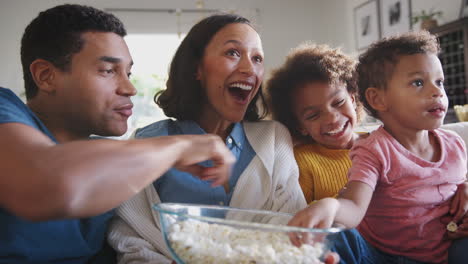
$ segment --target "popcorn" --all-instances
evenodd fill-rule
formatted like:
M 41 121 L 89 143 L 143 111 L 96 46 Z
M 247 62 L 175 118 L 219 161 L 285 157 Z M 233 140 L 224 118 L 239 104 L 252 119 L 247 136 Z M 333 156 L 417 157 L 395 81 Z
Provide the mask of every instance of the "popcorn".
M 180 258 L 187 264 L 225 264 L 233 264 L 242 263 L 249 264 L 253 263 L 258 264 L 314 264 L 323 263 L 318 259 L 324 253 L 324 244 L 316 241 L 314 245 L 304 244 L 299 248 L 292 245 L 287 234 L 283 232 L 270 232 L 251 229 L 238 229 L 230 226 L 214 224 L 192 220 L 188 220 L 175 223 L 170 227 L 169 240 L 173 249 Z
M 458 228 L 457 224 L 454 222 L 452 221 L 448 223 L 446 228 L 448 228 L 446 229 L 450 232 L 456 232 Z

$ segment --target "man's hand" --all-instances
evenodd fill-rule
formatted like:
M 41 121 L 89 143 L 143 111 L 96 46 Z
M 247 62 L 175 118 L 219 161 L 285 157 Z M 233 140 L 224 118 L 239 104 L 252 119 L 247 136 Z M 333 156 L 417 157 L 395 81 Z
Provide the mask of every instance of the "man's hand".
M 232 166 L 236 159 L 226 146 L 219 136 L 210 134 L 207 135 L 191 135 L 181 136 L 186 142 L 188 146 L 183 150 L 181 155 L 174 167 L 178 169 L 189 173 L 198 177 L 203 180 L 213 180 L 212 186 L 218 186 L 224 184 L 229 178 Z M 213 163 L 213 167 L 205 167 L 197 164 L 210 159 Z

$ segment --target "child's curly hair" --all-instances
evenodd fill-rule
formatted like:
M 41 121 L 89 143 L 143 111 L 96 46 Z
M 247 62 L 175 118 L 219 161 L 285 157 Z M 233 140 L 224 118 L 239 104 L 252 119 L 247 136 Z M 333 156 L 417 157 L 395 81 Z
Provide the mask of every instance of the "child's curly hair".
M 273 119 L 277 120 L 286 126 L 294 138 L 299 139 L 303 138 L 299 130 L 299 122 L 293 112 L 293 92 L 304 85 L 313 82 L 326 82 L 332 84 L 340 83 L 346 85 L 348 93 L 357 99 L 357 90 L 355 78 L 355 69 L 356 61 L 342 52 L 339 48 L 334 49 L 326 45 L 319 45 L 308 43 L 304 43 L 291 51 L 288 55 L 284 64 L 279 68 L 273 71 L 271 77 L 266 84 L 269 97 L 269 101 L 273 116 Z M 359 120 L 362 105 L 356 100 L 358 119 Z
M 358 87 L 360 100 L 363 104 L 369 114 L 378 119 L 378 113 L 369 104 L 366 99 L 366 92 L 368 88 L 373 87 L 386 90 L 387 84 L 393 73 L 395 67 L 399 60 L 400 56 L 419 54 L 423 53 L 430 54 L 438 54 L 441 49 L 435 36 L 426 31 L 415 31 L 411 32 L 383 39 L 372 44 L 364 53 L 359 56 L 359 62 L 357 67 Z

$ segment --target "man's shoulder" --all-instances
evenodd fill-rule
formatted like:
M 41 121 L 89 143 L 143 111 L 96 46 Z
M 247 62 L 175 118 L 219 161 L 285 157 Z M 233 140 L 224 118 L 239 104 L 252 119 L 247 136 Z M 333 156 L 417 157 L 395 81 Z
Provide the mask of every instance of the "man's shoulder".
M 0 99 L 3 103 L 3 101 L 22 102 L 20 98 L 11 90 L 6 88 L 0 87 Z
M 0 123 L 28 120 L 28 124 L 31 119 L 31 113 L 28 108 L 14 92 L 8 89 L 0 87 Z

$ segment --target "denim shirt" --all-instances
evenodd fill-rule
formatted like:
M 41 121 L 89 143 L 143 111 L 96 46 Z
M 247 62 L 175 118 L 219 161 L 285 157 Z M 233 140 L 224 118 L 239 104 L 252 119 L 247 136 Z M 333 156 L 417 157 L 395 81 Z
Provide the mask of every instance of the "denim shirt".
M 194 203 L 198 204 L 215 205 L 229 205 L 234 190 L 239 177 L 251 161 L 256 154 L 246 137 L 242 123 L 235 123 L 231 132 L 226 139 L 226 145 L 234 155 L 236 159 L 229 181 L 229 192 L 226 192 L 223 186 L 213 187 L 210 186 L 211 182 L 202 180 L 188 173 L 172 168 L 156 181 L 153 184 L 162 202 Z M 184 121 L 164 120 L 155 123 L 139 130 L 135 134 L 137 138 L 142 138 L 169 135 L 192 134 L 207 134 L 195 121 Z M 212 161 L 205 161 L 200 164 L 204 166 L 212 166 Z
M 52 263 L 71 264 L 94 263 L 115 263 L 115 253 L 107 246 L 105 238 L 108 223 L 113 214 L 113 210 L 97 216 L 87 218 L 40 221 L 28 221 L 15 215 L 5 208 L 0 207 L 0 263 Z M 9 123 L 21 123 L 36 129 L 57 143 L 52 134 L 41 121 L 11 90 L 0 87 L 0 124 Z M 15 177 L 14 174 L 8 177 Z

